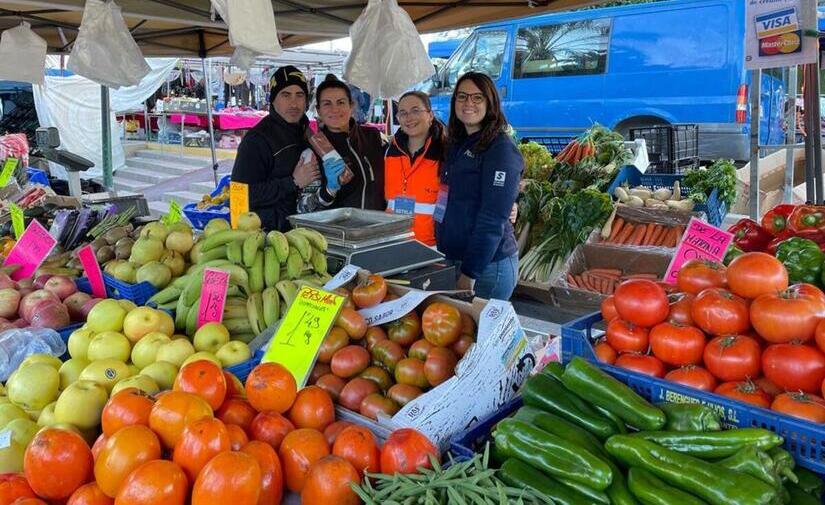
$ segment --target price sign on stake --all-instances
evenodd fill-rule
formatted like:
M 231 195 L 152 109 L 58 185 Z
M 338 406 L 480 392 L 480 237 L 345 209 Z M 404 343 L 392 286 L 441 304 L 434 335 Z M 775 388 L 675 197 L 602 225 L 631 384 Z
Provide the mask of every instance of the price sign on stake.
M 685 263 L 693 259 L 707 259 L 721 263 L 733 238 L 732 234 L 708 224 L 693 217 L 682 237 L 678 248 L 667 270 L 664 281 L 670 284 L 676 284 L 678 272 Z
M 229 279 L 229 273 L 221 270 L 210 268 L 206 268 L 203 273 L 201 294 L 197 326 L 199 328 L 203 325 L 210 322 L 222 322 L 223 315 L 227 294 Z
M 230 182 L 229 197 L 230 195 L 230 209 L 231 225 L 233 229 L 237 228 L 238 217 L 242 214 L 249 212 L 249 202 L 248 185 L 244 183 L 234 182 Z
M 16 281 L 30 276 L 36 271 L 55 246 L 57 242 L 37 220 L 32 220 L 31 222 L 10 252 L 3 264 L 4 266 L 15 265 L 21 266 L 15 272 L 11 274 L 11 278 Z
M 344 297 L 319 289 L 303 287 L 288 310 L 277 332 L 272 338 L 269 348 L 263 358 L 262 362 L 276 362 L 286 367 L 294 376 L 299 389 L 304 386 L 313 367 L 322 342 L 332 327 L 344 303 Z
M 19 239 L 22 234 L 23 234 L 25 226 L 24 217 L 24 212 L 19 206 L 14 203 L 10 203 L 9 207 L 9 211 L 10 211 L 13 229 L 16 239 Z
M 98 298 L 106 298 L 107 295 L 102 272 L 91 245 L 87 245 L 79 250 L 77 254 L 89 280 L 92 290 L 94 296 Z
M 0 173 L 0 187 L 5 187 L 10 181 L 19 162 L 19 160 L 15 158 L 7 158 L 4 163 L 2 170 Z

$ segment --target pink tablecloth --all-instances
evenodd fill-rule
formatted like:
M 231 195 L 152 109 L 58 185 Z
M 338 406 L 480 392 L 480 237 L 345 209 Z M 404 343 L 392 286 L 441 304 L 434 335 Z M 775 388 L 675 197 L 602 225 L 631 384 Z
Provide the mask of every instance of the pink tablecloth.
M 223 113 L 217 113 L 213 116 L 215 128 L 221 130 L 229 130 L 250 129 L 257 125 L 266 115 L 239 114 Z
M 173 123 L 177 123 L 179 124 L 183 121 L 185 125 L 196 126 L 202 128 L 208 128 L 208 123 L 207 116 L 203 115 L 188 114 L 184 115 L 175 113 L 169 116 L 169 121 Z

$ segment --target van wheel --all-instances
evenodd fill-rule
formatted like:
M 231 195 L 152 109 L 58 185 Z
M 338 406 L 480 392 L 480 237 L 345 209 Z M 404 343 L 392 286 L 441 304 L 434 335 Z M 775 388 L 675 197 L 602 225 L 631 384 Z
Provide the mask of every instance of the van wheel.
M 626 140 L 630 140 L 630 130 L 636 128 L 643 128 L 648 127 L 670 125 L 669 121 L 655 116 L 636 116 L 622 121 L 615 126 L 614 130 L 621 134 Z

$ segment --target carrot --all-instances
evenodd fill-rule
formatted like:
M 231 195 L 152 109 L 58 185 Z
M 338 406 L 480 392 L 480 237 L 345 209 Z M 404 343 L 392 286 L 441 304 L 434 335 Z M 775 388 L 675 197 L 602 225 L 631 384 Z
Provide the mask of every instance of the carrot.
M 577 287 L 581 289 L 587 289 L 584 281 L 581 275 L 576 275 L 575 278 L 577 283 Z
M 600 293 L 604 294 L 608 294 L 608 288 L 610 283 L 610 279 L 601 279 Z
M 616 237 L 615 244 L 622 244 L 626 242 L 630 237 L 633 232 L 634 228 L 635 227 L 629 222 L 624 225 L 622 232 Z
M 576 164 L 581 159 L 581 155 L 582 145 L 578 141 L 574 141 L 573 140 L 574 144 L 569 157 L 567 161 L 570 164 Z
M 573 275 L 568 273 L 567 277 L 567 281 L 569 285 L 574 286 L 576 286 L 576 282 L 574 277 L 573 276 Z
M 657 225 L 648 244 L 652 246 L 657 246 L 661 238 L 666 231 L 667 227 L 661 225 Z
M 668 240 L 667 247 L 673 248 L 674 247 L 678 244 L 679 237 L 679 231 L 678 227 L 674 227 L 672 230 Z
M 608 294 L 614 294 L 616 289 L 617 281 L 613 280 L 612 280 L 608 289 Z
M 659 277 L 655 274 L 647 273 L 640 273 L 636 274 L 630 274 L 625 276 L 624 279 L 649 279 L 654 280 L 658 278 Z
M 594 291 L 596 290 L 595 285 L 594 279 L 586 272 L 582 274 L 582 277 L 585 282 L 586 287 L 590 290 Z
M 618 217 L 613 221 L 611 232 L 606 242 L 612 242 L 618 235 L 622 228 L 625 222 L 623 218 Z
M 655 227 L 655 223 L 648 223 L 645 228 L 645 231 L 641 241 L 639 245 L 645 245 L 646 243 L 650 238 Z
M 630 238 L 626 244 L 635 246 L 640 244 L 643 237 L 647 228 L 643 223 L 635 228 L 633 233 Z
M 676 227 L 677 231 L 675 235 L 676 240 L 676 244 L 674 244 L 674 246 L 678 245 L 679 241 L 680 242 L 685 230 L 685 226 L 680 225 Z
M 613 277 L 618 277 L 621 275 L 621 271 L 619 269 L 603 268 L 592 268 L 588 270 L 591 274 L 598 274 Z
M 666 230 L 660 238 L 659 243 L 658 245 L 664 247 L 669 247 L 670 239 L 675 229 L 673 228 L 667 228 Z

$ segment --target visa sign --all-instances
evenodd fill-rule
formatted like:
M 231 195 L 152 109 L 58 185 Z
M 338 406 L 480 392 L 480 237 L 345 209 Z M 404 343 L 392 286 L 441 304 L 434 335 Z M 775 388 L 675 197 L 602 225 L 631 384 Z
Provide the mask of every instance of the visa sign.
M 796 31 L 801 29 L 797 13 L 795 7 L 758 15 L 755 19 L 757 37 L 761 39 L 785 33 Z

